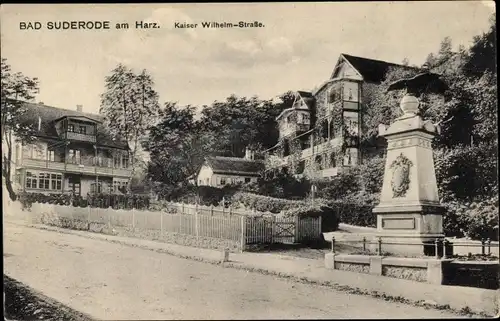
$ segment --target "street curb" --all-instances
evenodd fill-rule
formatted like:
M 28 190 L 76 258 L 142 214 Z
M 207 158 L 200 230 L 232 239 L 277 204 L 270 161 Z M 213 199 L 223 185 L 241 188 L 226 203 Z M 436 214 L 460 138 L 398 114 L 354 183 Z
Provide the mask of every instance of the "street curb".
M 56 227 L 33 224 L 22 224 L 9 222 L 12 224 L 24 226 L 41 230 L 50 231 L 78 236 L 90 239 L 105 241 L 117 244 L 148 250 L 170 255 L 175 257 L 226 267 L 257 273 L 265 275 L 270 275 L 300 283 L 320 286 L 344 293 L 368 296 L 387 301 L 397 302 L 419 307 L 423 307 L 427 309 L 444 310 L 457 314 L 458 316 L 477 317 L 494 317 L 494 315 L 486 313 L 482 311 L 473 311 L 468 307 L 462 307 L 461 309 L 453 308 L 448 304 L 444 305 L 435 303 L 429 303 L 423 300 L 417 301 L 408 299 L 401 296 L 394 296 L 382 292 L 363 289 L 333 282 L 317 280 L 309 277 L 299 277 L 290 273 L 282 272 L 264 268 L 258 268 L 248 264 L 228 261 L 223 263 L 218 259 L 212 259 L 199 256 L 180 253 L 174 250 L 163 248 L 153 248 L 146 245 L 136 244 L 126 241 L 109 239 L 109 235 L 83 231 L 75 231 Z M 175 244 L 156 242 L 160 244 L 182 246 Z

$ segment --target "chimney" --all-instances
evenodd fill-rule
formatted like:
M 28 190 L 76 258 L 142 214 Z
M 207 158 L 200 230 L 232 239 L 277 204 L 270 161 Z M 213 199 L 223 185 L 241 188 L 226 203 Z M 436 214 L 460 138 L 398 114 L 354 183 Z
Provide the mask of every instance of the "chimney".
M 83 105 L 78 105 L 77 104 L 76 109 L 78 112 L 82 112 L 83 110 Z

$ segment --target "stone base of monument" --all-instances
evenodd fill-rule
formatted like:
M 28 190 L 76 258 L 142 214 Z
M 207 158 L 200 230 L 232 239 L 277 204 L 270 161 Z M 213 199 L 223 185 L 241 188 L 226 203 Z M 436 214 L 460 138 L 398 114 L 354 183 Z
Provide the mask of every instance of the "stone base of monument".
M 390 253 L 409 256 L 436 256 L 436 239 L 437 241 L 437 253 L 440 258 L 443 254 L 443 246 L 444 236 L 442 226 L 442 217 L 443 207 L 436 204 L 427 204 L 419 202 L 414 204 L 382 204 L 374 208 L 373 212 L 377 214 L 377 233 L 375 237 L 375 251 L 381 246 L 382 253 Z M 446 252 L 447 256 L 452 254 L 450 246 L 448 246 Z M 380 238 L 381 244 L 377 244 Z

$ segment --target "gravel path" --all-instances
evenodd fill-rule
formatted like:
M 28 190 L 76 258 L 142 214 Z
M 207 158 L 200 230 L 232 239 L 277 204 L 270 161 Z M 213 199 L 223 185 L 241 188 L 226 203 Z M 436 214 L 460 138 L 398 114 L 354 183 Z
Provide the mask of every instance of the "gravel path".
M 330 319 L 335 318 L 414 318 L 457 317 L 446 311 L 430 310 L 398 303 L 388 302 L 364 296 L 347 294 L 322 287 L 296 283 L 266 275 L 257 274 L 178 258 L 169 255 L 71 235 L 6 224 L 4 228 L 4 269 L 6 274 L 77 310 L 99 319 L 241 319 L 312 318 Z

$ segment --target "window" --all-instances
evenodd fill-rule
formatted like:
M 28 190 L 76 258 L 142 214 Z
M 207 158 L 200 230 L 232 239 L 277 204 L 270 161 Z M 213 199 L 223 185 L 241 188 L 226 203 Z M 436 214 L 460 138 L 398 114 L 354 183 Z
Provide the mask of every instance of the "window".
M 113 181 L 113 192 L 120 192 L 125 193 L 127 192 L 128 182 L 126 181 Z
M 298 163 L 297 172 L 297 174 L 303 174 L 303 173 L 305 169 L 305 161 L 303 160 Z
M 317 155 L 315 158 L 315 162 L 318 169 L 321 170 L 322 168 L 322 157 L 321 155 Z
M 94 182 L 95 183 L 91 183 L 90 188 L 90 192 L 93 193 L 101 193 L 102 191 L 102 183 L 97 183 L 97 192 L 96 189 L 96 183 Z
M 330 157 L 331 168 L 332 167 L 336 167 L 336 154 L 334 153 L 332 153 Z
M 42 146 L 37 145 L 33 145 L 32 154 L 32 158 L 37 159 L 41 159 L 42 161 L 45 157 L 44 156 L 44 150 Z
M 53 150 L 49 150 L 47 156 L 48 157 L 47 160 L 54 162 L 55 160 L 55 151 Z
M 227 184 L 226 183 L 226 179 L 225 178 L 221 178 L 220 180 L 220 184 L 223 185 Z
M 43 172 L 37 173 L 29 171 L 30 172 L 26 172 L 26 180 L 25 187 L 31 189 L 55 190 L 60 191 L 62 188 L 62 174 L 51 173 L 47 173 Z
M 50 181 L 51 179 L 51 189 L 54 190 L 61 190 L 62 188 L 62 175 L 58 174 L 51 174 Z
M 114 166 L 115 168 L 119 168 L 120 166 L 120 155 L 114 155 L 113 158 Z
M 346 119 L 346 122 L 347 130 L 350 135 L 357 136 L 358 134 L 358 129 L 359 125 L 358 120 L 354 119 Z
M 128 168 L 129 166 L 129 155 L 127 154 L 123 154 L 122 159 L 122 167 L 124 168 Z
M 79 126 L 79 133 L 84 134 L 86 134 L 86 126 Z
M 251 182 L 251 178 L 247 178 L 249 177 L 245 178 L 245 183 L 247 183 Z
M 81 157 L 80 159 L 81 154 L 80 150 L 76 150 L 70 149 L 68 155 L 68 161 L 69 163 L 80 164 L 80 163 Z
M 352 165 L 352 160 L 351 149 L 346 149 L 344 156 L 344 165 Z
M 67 131 L 70 132 L 74 132 L 74 125 L 73 124 L 69 124 L 68 127 Z
M 68 186 L 70 191 L 73 191 L 75 195 L 80 195 L 81 193 L 81 184 L 82 183 L 78 182 L 69 181 Z
M 32 174 L 32 172 L 26 172 L 26 188 L 37 188 L 37 176 Z
M 49 190 L 50 188 L 50 174 L 48 173 L 39 173 L 39 182 L 38 188 L 41 189 Z

